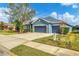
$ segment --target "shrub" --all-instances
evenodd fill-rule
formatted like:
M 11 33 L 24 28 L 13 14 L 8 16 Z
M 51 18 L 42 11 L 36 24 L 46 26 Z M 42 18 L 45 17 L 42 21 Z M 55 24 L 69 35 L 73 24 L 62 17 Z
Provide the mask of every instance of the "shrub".
M 67 34 L 69 32 L 69 28 L 65 27 L 64 30 L 64 34 Z

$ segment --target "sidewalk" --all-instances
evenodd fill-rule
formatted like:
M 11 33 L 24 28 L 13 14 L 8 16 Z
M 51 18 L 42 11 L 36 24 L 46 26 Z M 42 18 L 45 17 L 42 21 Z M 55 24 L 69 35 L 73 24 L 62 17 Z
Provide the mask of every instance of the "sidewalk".
M 63 48 L 52 46 L 40 43 L 34 42 L 27 42 L 29 43 L 25 43 L 24 45 L 37 49 L 51 54 L 53 55 L 62 56 L 79 56 L 79 52 L 76 51 Z
M 0 56 L 16 56 L 16 55 L 7 49 L 7 48 L 0 44 Z
M 62 56 L 79 56 L 79 52 L 77 51 L 67 49 L 53 46 L 48 45 L 40 43 L 29 41 L 28 41 L 26 37 L 26 39 L 22 39 L 14 37 L 7 36 L 1 35 L 0 36 L 0 44 L 9 49 L 11 49 L 21 44 L 34 48 L 45 52 L 49 53 L 53 55 Z

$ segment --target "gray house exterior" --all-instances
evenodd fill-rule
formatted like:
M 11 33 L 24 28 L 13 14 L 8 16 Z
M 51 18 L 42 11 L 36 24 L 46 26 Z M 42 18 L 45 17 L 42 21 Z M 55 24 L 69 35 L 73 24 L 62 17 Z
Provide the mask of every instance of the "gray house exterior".
M 55 19 L 54 18 L 49 16 L 49 17 L 42 18 L 38 18 L 38 19 L 31 22 L 31 27 L 29 28 L 32 28 L 32 31 L 35 32 L 50 33 L 60 33 L 62 31 L 60 30 L 61 22 L 63 21 Z M 69 25 L 65 23 L 65 27 L 69 28 L 69 32 L 73 31 L 72 30 L 72 27 Z

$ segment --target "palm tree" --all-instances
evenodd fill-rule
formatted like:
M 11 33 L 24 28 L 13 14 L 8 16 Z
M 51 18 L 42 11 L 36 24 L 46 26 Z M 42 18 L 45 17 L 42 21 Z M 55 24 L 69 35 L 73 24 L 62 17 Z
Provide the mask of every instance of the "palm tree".
M 35 14 L 35 10 L 34 10 L 30 8 L 29 9 L 29 4 L 25 3 L 20 3 L 22 4 L 18 3 L 13 4 L 15 3 L 10 3 L 9 5 L 8 3 L 9 12 L 4 12 L 10 16 L 9 19 L 10 23 L 13 23 L 15 25 L 16 29 L 16 31 L 21 32 L 23 32 L 24 28 L 23 30 L 23 26 L 25 23 L 26 22 L 29 20 L 31 20 L 31 19 Z

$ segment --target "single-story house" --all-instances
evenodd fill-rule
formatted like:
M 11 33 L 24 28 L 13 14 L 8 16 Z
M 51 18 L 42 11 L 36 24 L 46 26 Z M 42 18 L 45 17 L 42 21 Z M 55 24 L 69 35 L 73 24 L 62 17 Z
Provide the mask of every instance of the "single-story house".
M 13 25 L 14 24 L 6 23 L 1 21 L 0 24 L 2 23 L 2 25 L 0 25 L 0 30 L 7 30 L 5 31 L 10 30 L 14 30 L 15 29 Z
M 25 28 L 28 28 L 26 29 L 31 28 L 33 32 L 37 32 L 50 33 L 60 33 L 61 32 L 60 28 L 61 30 L 61 27 L 65 27 L 70 29 L 67 31 L 71 32 L 72 30 L 72 26 L 60 20 L 58 20 L 50 16 L 43 18 L 39 18 L 28 23 L 27 22 Z M 29 27 L 29 25 L 30 25 L 30 26 Z

